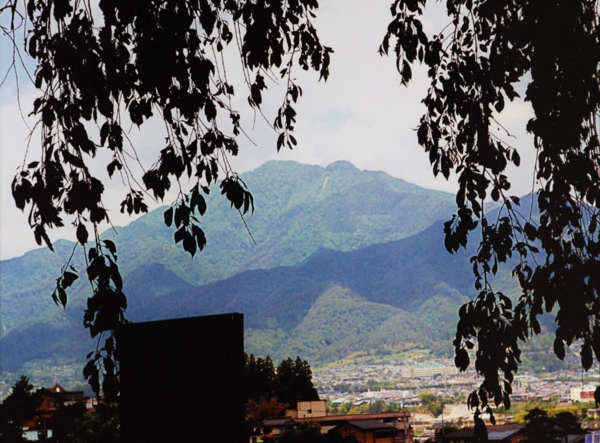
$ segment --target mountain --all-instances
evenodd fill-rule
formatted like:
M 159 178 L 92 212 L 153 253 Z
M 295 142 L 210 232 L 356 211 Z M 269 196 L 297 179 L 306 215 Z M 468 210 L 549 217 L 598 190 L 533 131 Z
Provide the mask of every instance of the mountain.
M 425 190 L 380 172 L 360 171 L 347 162 L 336 162 L 325 168 L 289 162 L 271 162 L 241 176 L 255 196 L 255 214 L 245 219 L 253 238 L 249 236 L 240 217 L 214 189 L 208 200 L 209 210 L 201 222 L 209 240 L 206 249 L 192 260 L 172 240 L 173 231 L 163 225 L 162 209 L 157 210 L 108 235 L 116 241 L 129 304 L 128 314 L 133 321 L 237 311 L 245 314 L 247 349 L 258 354 L 286 355 L 297 354 L 327 362 L 364 347 L 400 349 L 412 346 L 435 347 L 454 325 L 456 308 L 469 291 L 471 279 L 467 260 L 454 259 L 443 250 L 440 221 L 453 213 L 453 196 L 441 192 Z M 66 310 L 59 309 L 49 300 L 54 281 L 74 245 L 61 240 L 55 244 L 56 254 L 43 249 L 30 252 L 21 257 L 0 262 L 0 287 L 3 336 L 0 342 L 2 369 L 18 370 L 23 364 L 57 355 L 72 356 L 79 360 L 96 344 L 84 338 L 81 319 L 88 288 L 82 280 L 74 286 Z M 444 321 L 448 328 L 432 322 L 439 307 L 453 318 Z M 73 265 L 82 272 L 85 266 L 76 260 Z
M 370 245 L 408 237 L 421 231 L 439 219 L 447 217 L 455 206 L 451 194 L 426 190 L 380 172 L 360 171 L 348 162 L 336 162 L 326 168 L 299 164 L 294 162 L 268 162 L 257 169 L 241 176 L 254 195 L 255 213 L 243 220 L 233 209 L 215 188 L 207 200 L 209 210 L 201 220 L 208 239 L 206 249 L 193 260 L 179 247 L 173 246 L 173 231 L 163 225 L 163 210 L 157 210 L 121 229 L 116 241 L 119 248 L 124 275 L 144 263 L 153 262 L 161 263 L 185 281 L 196 285 L 216 281 L 246 270 L 268 268 L 299 263 L 320 248 L 347 251 Z M 245 220 L 251 237 L 244 225 Z
M 257 169 L 241 176 L 255 196 L 255 215 L 244 218 L 253 237 L 248 234 L 238 213 L 234 211 L 216 189 L 209 195 L 207 212 L 201 223 L 208 239 L 207 247 L 193 259 L 173 242 L 173 230 L 164 225 L 163 216 L 164 208 L 156 210 L 117 230 L 116 236 L 112 229 L 102 235 L 117 242 L 121 272 L 127 282 L 131 273 L 140 273 L 146 266 L 161 265 L 182 282 L 192 285 L 199 285 L 220 280 L 246 270 L 297 264 L 321 248 L 345 251 L 407 237 L 423 230 L 437 220 L 451 213 L 453 206 L 452 196 L 441 192 L 425 190 L 380 172 L 360 171 L 347 162 L 336 162 L 326 168 L 289 162 L 268 162 Z M 62 266 L 71 254 L 74 244 L 62 240 L 55 243 L 56 254 L 44 249 L 34 250 L 21 257 L 0 261 L 0 283 L 2 319 L 2 336 L 14 329 L 46 319 L 53 306 L 49 296 Z M 88 288 L 82 278 L 71 292 L 76 309 L 82 307 Z M 82 272 L 85 268 L 79 254 L 75 254 L 74 266 Z M 138 286 L 129 284 L 126 288 L 128 292 L 141 290 Z M 57 322 L 65 316 L 55 312 Z M 151 291 L 155 296 L 158 289 L 154 286 Z
M 416 236 L 347 252 L 321 250 L 299 265 L 247 271 L 226 279 L 190 290 L 174 292 L 155 298 L 148 309 L 136 308 L 131 310 L 135 321 L 230 312 L 243 312 L 245 317 L 247 351 L 262 355 L 268 354 L 275 358 L 291 355 L 301 355 L 316 363 L 326 363 L 361 350 L 387 347 L 391 349 L 440 348 L 439 341 L 445 341 L 447 355 L 457 316 L 457 310 L 470 293 L 472 282 L 469 263 L 464 253 L 459 257 L 449 255 L 443 248 L 441 223 L 437 223 Z
M 417 236 L 347 252 L 320 250 L 303 263 L 292 266 L 246 271 L 226 279 L 197 287 L 189 286 L 159 265 L 147 266 L 130 275 L 128 284 L 141 289 L 129 293 L 129 310 L 131 321 L 141 321 L 242 311 L 245 317 L 247 351 L 260 355 L 268 354 L 277 359 L 290 355 L 301 355 L 315 364 L 330 362 L 359 351 L 385 349 L 400 351 L 418 348 L 433 349 L 448 355 L 458 306 L 466 300 L 471 284 L 469 263 L 465 256 L 456 258 L 443 251 L 441 224 L 437 223 Z M 72 315 L 61 325 L 39 324 L 8 334 L 2 341 L 4 357 L 15 364 L 6 368 L 14 371 L 17 363 L 46 358 L 59 350 L 67 337 L 77 337 L 66 349 L 83 357 L 92 344 L 81 337 L 80 317 Z M 151 294 L 156 281 L 180 286 L 178 290 L 160 295 Z

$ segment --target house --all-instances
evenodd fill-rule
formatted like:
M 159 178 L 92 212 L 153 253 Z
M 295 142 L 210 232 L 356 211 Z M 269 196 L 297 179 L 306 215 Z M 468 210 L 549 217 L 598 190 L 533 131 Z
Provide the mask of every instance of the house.
M 79 406 L 82 411 L 90 408 L 91 404 L 83 391 L 67 391 L 58 383 L 51 388 L 42 388 L 37 390 L 35 394 L 39 399 L 39 405 L 37 409 L 36 414 L 31 420 L 23 425 L 23 436 L 26 440 L 33 441 L 41 440 L 53 437 L 52 420 L 56 413 L 62 409 L 73 406 Z
M 46 413 L 54 411 L 60 408 L 77 404 L 86 404 L 86 398 L 83 391 L 67 391 L 58 383 L 51 388 L 42 388 L 37 391 L 36 395 L 41 398 L 41 403 L 38 409 L 41 413 Z
M 363 419 L 361 420 L 350 420 L 333 428 L 329 432 L 338 434 L 345 439 L 362 443 L 402 443 L 404 440 L 404 436 L 400 430 L 392 423 L 378 420 Z
M 488 426 L 486 427 L 488 434 L 488 441 L 498 443 L 518 443 L 525 440 L 524 430 L 525 426 L 520 424 L 511 423 L 502 425 Z M 438 440 L 444 443 L 472 443 L 477 441 L 474 431 L 474 428 L 464 428 L 457 431 L 450 432 L 438 438 Z
M 287 411 L 287 416 L 267 419 L 263 421 L 263 428 L 266 439 L 270 440 L 278 438 L 287 422 L 292 420 L 298 423 L 311 422 L 319 424 L 323 434 L 330 432 L 339 434 L 343 437 L 351 437 L 358 443 L 412 443 L 413 433 L 408 412 L 390 412 L 359 414 L 331 415 L 331 416 L 325 414 L 324 402 L 320 401 L 314 402 L 298 402 L 297 411 Z
M 589 385 L 588 386 L 578 387 L 574 387 L 570 389 L 569 397 L 571 401 L 576 402 L 594 402 L 594 395 L 596 387 Z
M 311 401 L 301 401 L 297 403 L 296 409 L 290 409 L 286 410 L 286 416 L 290 417 L 294 419 L 299 418 L 320 418 L 326 416 L 326 410 L 325 401 L 317 400 Z

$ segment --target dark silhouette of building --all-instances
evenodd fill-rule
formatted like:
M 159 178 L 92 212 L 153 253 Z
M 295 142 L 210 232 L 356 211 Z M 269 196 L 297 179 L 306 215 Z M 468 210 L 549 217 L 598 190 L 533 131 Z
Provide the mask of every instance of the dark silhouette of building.
M 241 314 L 225 314 L 221 315 L 129 324 L 118 331 L 117 338 L 121 376 L 120 422 L 121 439 L 123 443 L 144 443 L 155 441 L 175 443 L 195 441 L 202 443 L 224 442 L 244 443 L 244 408 L 242 384 L 244 362 L 243 337 L 243 318 Z

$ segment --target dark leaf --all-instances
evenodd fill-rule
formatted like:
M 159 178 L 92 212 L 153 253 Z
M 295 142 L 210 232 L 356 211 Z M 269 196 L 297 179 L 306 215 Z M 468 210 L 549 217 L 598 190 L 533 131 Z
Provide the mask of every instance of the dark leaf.
M 89 249 L 88 254 L 88 259 L 90 262 L 96 258 L 97 256 L 97 252 L 96 248 L 93 247 Z
M 110 271 L 110 276 L 115 286 L 115 289 L 119 292 L 122 290 L 123 286 L 123 282 L 118 267 L 114 263 L 109 267 Z
M 566 349 L 565 351 L 565 346 L 563 340 L 557 337 L 556 337 L 554 341 L 553 349 L 555 354 L 560 360 L 564 360 Z M 582 357 L 583 359 L 583 354 Z
M 61 284 L 62 288 L 67 288 L 71 286 L 74 281 L 78 279 L 78 275 L 76 273 L 67 271 L 62 275 Z
M 476 392 L 474 390 L 468 397 L 467 404 L 469 408 L 474 409 L 479 407 L 479 398 Z
M 185 226 L 181 226 L 175 233 L 174 235 L 174 239 L 177 244 L 183 240 L 186 233 Z
M 192 225 L 192 232 L 199 250 L 203 250 L 206 244 L 206 238 L 204 232 L 200 227 L 196 225 Z
M 88 233 L 86 228 L 84 224 L 83 223 L 79 223 L 77 227 L 76 235 L 78 242 L 84 245 L 87 243 L 88 239 Z
M 588 370 L 592 367 L 593 363 L 593 355 L 592 348 L 589 342 L 585 341 L 582 346 L 581 349 L 581 362 L 583 369 L 587 371 Z M 564 357 L 560 359 L 562 360 Z
M 88 279 L 91 281 L 95 280 L 96 278 L 100 276 L 104 269 L 102 261 L 103 261 L 103 257 L 97 257 L 90 261 L 90 262 L 86 270 L 87 271 Z
M 61 287 L 59 285 L 56 289 L 58 299 L 60 303 L 63 308 L 66 308 L 67 300 L 68 299 L 66 291 Z
M 209 121 L 211 121 L 215 119 L 217 115 L 217 110 L 215 105 L 213 101 L 211 100 L 207 100 L 205 104 L 204 109 L 206 117 Z
M 515 165 L 516 166 L 520 166 L 520 155 L 519 155 L 517 150 L 513 150 L 512 153 L 512 160 Z
M 590 221 L 589 228 L 589 232 L 592 234 L 596 233 L 598 218 L 595 214 L 591 219 Z
M 458 349 L 455 353 L 455 365 L 460 371 L 464 371 L 468 368 L 469 364 L 469 357 L 468 352 L 464 349 Z
M 45 228 L 41 225 L 37 225 L 34 229 L 34 234 L 37 244 L 40 245 L 42 244 L 42 240 L 44 241 L 46 245 L 50 250 L 54 252 L 54 249 L 52 244 L 46 232 Z
M 109 250 L 112 255 L 116 258 L 116 251 L 117 253 L 116 247 L 113 241 L 109 240 L 103 240 L 104 246 Z
M 107 165 L 107 171 L 109 175 L 109 177 L 112 177 L 115 171 L 115 169 L 122 170 L 123 165 L 122 164 L 121 162 L 116 159 Z
M 63 156 L 65 162 L 66 162 L 76 167 L 80 168 L 84 168 L 85 166 L 83 160 L 79 157 L 70 153 L 67 149 L 63 149 L 61 152 Z
M 173 207 L 169 207 L 164 213 L 164 222 L 166 226 L 170 227 L 173 221 Z
M 531 224 L 527 222 L 524 226 L 524 231 L 527 237 L 530 241 L 534 241 L 537 237 L 537 229 Z
M 106 338 L 104 348 L 107 353 L 112 354 L 114 350 L 114 343 L 112 335 L 111 337 Z M 89 359 L 89 355 L 87 358 Z
M 183 241 L 183 249 L 187 252 L 189 252 L 192 257 L 194 256 L 197 248 L 195 239 L 193 235 L 189 232 L 186 230 L 185 232 L 184 230 Z

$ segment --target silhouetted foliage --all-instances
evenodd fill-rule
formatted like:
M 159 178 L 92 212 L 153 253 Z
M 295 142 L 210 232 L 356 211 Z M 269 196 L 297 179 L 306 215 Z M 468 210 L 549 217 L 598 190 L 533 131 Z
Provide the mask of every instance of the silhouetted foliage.
M 268 400 L 274 396 L 279 403 L 295 409 L 298 401 L 304 401 L 319 400 L 318 392 L 314 387 L 312 381 L 312 371 L 308 362 L 297 357 L 295 361 L 290 358 L 283 359 L 275 371 L 271 357 L 261 358 L 246 354 L 244 375 L 245 399 L 258 403 L 262 400 Z
M 298 423 L 290 420 L 286 424 L 278 440 L 279 443 L 325 443 L 327 440 L 325 435 L 321 434 L 321 429 L 319 424 L 314 422 L 308 422 Z
M 275 390 L 277 397 L 280 402 L 287 404 L 294 409 L 299 401 L 306 401 L 319 400 L 318 392 L 314 387 L 312 383 L 312 371 L 307 361 L 297 357 L 295 361 L 290 358 L 285 359 L 281 362 L 276 371 Z
M 2 440 L 8 443 L 25 441 L 22 435 L 22 426 L 29 420 L 33 418 L 40 403 L 40 399 L 33 393 L 33 387 L 26 376 L 21 376 L 12 388 L 10 394 L 4 400 L 0 407 L 0 433 Z
M 32 79 L 39 93 L 32 106 L 41 135 L 41 155 L 34 161 L 25 160 L 11 186 L 17 208 L 29 210 L 28 220 L 37 242 L 53 249 L 47 230 L 73 223 L 77 239 L 86 254 L 86 272 L 92 288 L 83 324 L 98 341 L 97 349 L 89 354 L 84 373 L 96 393 L 102 386 L 106 399 L 118 395 L 117 372 L 112 331 L 125 321 L 126 300 L 119 271 L 115 243 L 99 238 L 99 224 L 110 221 L 103 199 L 105 186 L 92 165 L 105 149 L 104 165 L 109 177 L 118 176 L 124 184 L 125 193 L 120 210 L 131 215 L 147 212 L 146 197 L 163 200 L 171 189 L 179 191 L 164 215 L 164 223 L 175 228 L 174 239 L 192 256 L 207 243 L 199 219 L 207 209 L 205 198 L 211 184 L 219 182 L 221 193 L 241 215 L 253 210 L 253 197 L 227 160 L 239 152 L 238 137 L 245 136 L 239 111 L 232 103 L 237 96 L 246 94 L 250 108 L 259 115 L 267 88 L 278 76 L 285 86 L 282 101 L 271 125 L 278 135 L 277 148 L 294 147 L 295 104 L 303 92 L 293 78 L 294 67 L 317 71 L 322 79 L 327 79 L 331 49 L 321 44 L 311 20 L 318 5 L 316 0 L 303 0 L 263 2 L 226 0 L 179 1 L 147 0 L 139 2 L 101 1 L 97 6 L 77 1 L 27 0 L 23 9 L 17 0 L 7 0 L 1 10 L 3 36 L 15 46 L 12 70 L 21 55 L 19 29 L 26 34 L 25 50 L 37 65 Z M 154 165 L 145 170 L 128 135 L 128 126 L 145 127 L 159 122 L 165 125 L 166 139 Z M 63 267 L 52 297 L 57 304 L 66 307 L 68 289 L 80 274 L 68 261 Z M 228 76 L 230 55 L 237 54 L 242 66 L 242 82 L 233 85 Z
M 246 424 L 248 435 L 257 434 L 261 428 L 263 420 L 269 417 L 275 417 L 283 414 L 288 405 L 279 401 L 275 394 L 275 381 L 276 377 L 275 370 L 272 360 L 269 356 L 262 358 L 257 358 L 252 354 L 245 354 L 244 379 L 243 383 L 246 412 Z
M 445 246 L 451 253 L 466 245 L 469 234 L 478 231 L 479 246 L 472 260 L 477 296 L 460 309 L 455 342 L 455 364 L 463 371 L 470 365 L 469 349 L 476 348 L 475 369 L 484 377 L 480 388 L 469 396 L 469 406 L 491 412 L 488 402 L 510 406 L 511 383 L 520 361 L 520 343 L 541 330 L 538 318 L 544 311 L 554 313 L 557 325 L 553 351 L 562 360 L 566 347 L 578 341 L 581 346 L 581 365 L 589 370 L 595 357 L 600 360 L 600 244 L 597 230 L 600 200 L 600 146 L 596 125 L 600 101 L 598 64 L 600 36 L 596 2 L 581 0 L 506 0 L 451 0 L 445 3 L 450 22 L 438 35 L 426 35 L 421 20 L 427 0 L 395 0 L 390 10 L 393 17 L 379 51 L 395 53 L 403 84 L 411 80 L 411 65 L 417 61 L 429 67 L 430 86 L 424 101 L 426 109 L 417 131 L 418 142 L 428 154 L 434 173 L 448 178 L 453 171 L 458 175 L 457 212 L 445 225 Z M 511 181 L 506 168 L 520 164 L 520 154 L 505 141 L 501 115 L 506 103 L 517 98 L 520 84 L 526 85 L 524 99 L 531 103 L 535 116 L 527 122 L 527 130 L 533 135 L 536 154 L 533 191 L 540 215 L 534 218 L 532 207 L 521 207 L 519 198 L 510 194 Z M 516 304 L 491 284 L 501 264 L 509 261 L 523 291 Z M 486 214 L 484 200 L 490 198 L 503 209 L 499 217 L 491 219 Z
M 546 411 L 538 408 L 533 408 L 525 417 L 526 421 L 525 434 L 527 443 L 547 443 L 554 442 L 558 443 L 567 442 L 567 435 L 578 435 L 586 433 L 582 429 L 577 417 L 568 412 L 561 412 L 553 416 L 549 416 Z
M 276 377 L 275 370 L 272 359 L 268 356 L 264 358 L 257 358 L 252 354 L 245 354 L 244 382 L 243 385 L 245 390 L 244 397 L 247 400 L 252 400 L 257 402 L 263 399 L 269 399 L 275 396 L 275 381 Z
M 276 371 L 270 357 L 258 358 L 251 354 L 245 354 L 244 380 L 243 384 L 245 391 L 244 397 L 246 408 L 246 424 L 248 435 L 256 434 L 261 427 L 265 418 L 283 416 L 287 409 L 296 407 L 298 401 L 318 400 L 319 396 L 312 383 L 312 371 L 307 361 L 297 357 L 295 362 L 289 358 L 282 361 Z
M 86 413 L 76 421 L 70 436 L 75 443 L 111 443 L 119 441 L 119 430 L 118 407 L 116 403 L 107 403 L 102 401 L 98 403 L 95 411 Z
M 47 429 L 52 429 L 52 439 L 57 442 L 70 442 L 74 441 L 72 433 L 77 424 L 80 422 L 86 413 L 85 405 L 79 402 L 78 404 L 68 405 L 62 407 L 53 412 L 52 416 L 46 424 Z

